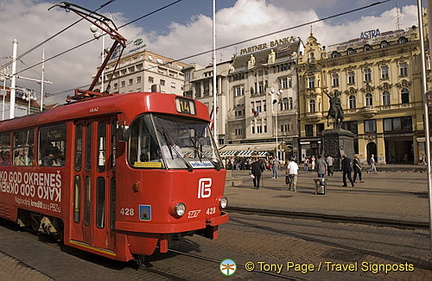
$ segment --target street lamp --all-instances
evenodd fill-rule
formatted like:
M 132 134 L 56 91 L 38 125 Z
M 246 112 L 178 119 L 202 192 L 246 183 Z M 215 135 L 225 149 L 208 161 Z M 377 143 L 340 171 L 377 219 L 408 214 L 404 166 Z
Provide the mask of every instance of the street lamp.
M 278 97 L 282 92 L 282 90 L 280 88 L 277 92 L 272 88 L 270 92 L 272 104 L 273 107 L 275 104 L 275 111 L 274 109 L 275 117 L 275 156 L 279 158 L 278 151 L 278 118 L 277 114 L 278 110 Z
M 31 114 L 30 113 L 30 111 L 31 101 L 36 101 L 37 99 L 35 95 L 34 94 L 34 90 L 30 90 L 26 89 L 23 94 L 22 99 L 28 101 L 28 111 L 27 115 Z

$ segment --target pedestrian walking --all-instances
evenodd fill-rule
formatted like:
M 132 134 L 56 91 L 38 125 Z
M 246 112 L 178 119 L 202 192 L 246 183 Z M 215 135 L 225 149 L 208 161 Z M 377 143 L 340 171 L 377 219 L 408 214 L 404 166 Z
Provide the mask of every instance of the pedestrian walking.
M 313 171 L 317 168 L 315 167 L 316 165 L 316 159 L 314 155 L 312 155 L 311 160 L 311 170 Z
M 358 175 L 360 182 L 361 183 L 365 182 L 362 179 L 362 170 L 359 159 L 359 157 L 356 153 L 356 155 L 354 155 L 353 168 L 354 171 L 353 182 L 356 182 L 357 176 Z
M 326 173 L 327 173 L 328 166 L 327 163 L 321 155 L 316 156 L 318 157 L 316 161 L 316 169 L 318 177 L 319 178 L 324 178 Z
M 264 170 L 264 166 L 258 157 L 254 159 L 254 161 L 251 166 L 251 176 L 253 180 L 254 187 L 257 189 L 259 189 L 260 181 L 262 173 Z
M 278 177 L 278 175 L 279 163 L 280 165 L 279 160 L 277 157 L 275 157 L 272 162 L 272 170 L 273 174 L 272 178 L 275 179 L 279 178 Z
M 371 154 L 370 161 L 369 160 L 370 166 L 370 170 L 369 168 L 368 172 L 372 172 L 377 173 L 376 164 L 376 162 L 374 158 L 374 154 Z
M 334 173 L 333 172 L 333 168 L 334 158 L 332 156 L 328 155 L 326 158 L 327 166 L 328 174 L 329 178 L 331 175 L 332 177 Z
M 296 191 L 297 182 L 298 174 L 298 170 L 299 168 L 294 158 L 291 158 L 290 161 L 287 166 L 286 170 L 287 178 L 288 190 L 291 190 L 292 187 L 294 192 L 295 191 Z
M 350 157 L 349 159 L 345 153 L 342 157 L 341 167 L 343 174 L 343 187 L 347 187 L 347 183 L 346 179 L 348 178 L 352 186 L 353 187 L 354 187 L 354 183 L 351 176 L 352 168 L 351 161 Z
M 303 162 L 304 164 L 304 171 L 308 171 L 308 169 L 309 159 L 306 157 L 305 157 Z

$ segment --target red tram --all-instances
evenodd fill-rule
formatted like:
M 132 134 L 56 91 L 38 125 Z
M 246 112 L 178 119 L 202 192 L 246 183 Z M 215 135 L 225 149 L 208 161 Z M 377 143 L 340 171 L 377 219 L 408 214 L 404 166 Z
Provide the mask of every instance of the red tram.
M 209 129 L 209 116 L 207 106 L 197 101 L 176 95 L 156 93 L 131 93 L 127 94 L 109 94 L 82 100 L 41 113 L 0 122 L 0 153 L 2 157 L 0 165 L 0 217 L 16 222 L 22 226 L 30 226 L 35 230 L 59 236 L 64 244 L 120 261 L 139 260 L 146 255 L 151 255 L 157 246 L 162 253 L 168 251 L 169 240 L 192 234 L 199 234 L 209 238 L 217 238 L 219 225 L 228 221 L 228 215 L 222 211 L 227 202 L 224 196 L 225 170 L 221 169 L 221 160 Z

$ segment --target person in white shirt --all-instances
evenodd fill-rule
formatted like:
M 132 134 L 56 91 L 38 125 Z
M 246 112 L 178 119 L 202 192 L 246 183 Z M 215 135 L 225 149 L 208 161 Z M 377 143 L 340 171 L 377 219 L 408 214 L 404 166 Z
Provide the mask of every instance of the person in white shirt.
M 288 184 L 289 186 L 288 190 L 291 190 L 292 187 L 294 192 L 295 191 L 296 191 L 297 184 L 298 170 L 299 169 L 297 164 L 294 160 L 294 158 L 291 158 L 289 163 L 288 163 L 286 171 L 288 179 Z

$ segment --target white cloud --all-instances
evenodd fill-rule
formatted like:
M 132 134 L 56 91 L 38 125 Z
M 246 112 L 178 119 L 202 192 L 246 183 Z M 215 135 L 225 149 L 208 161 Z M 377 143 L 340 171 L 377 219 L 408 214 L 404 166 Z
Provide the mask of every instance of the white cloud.
M 304 9 L 294 9 L 283 1 L 247 0 L 238 0 L 233 7 L 222 9 L 216 14 L 217 30 L 217 47 L 223 46 L 258 36 L 310 22 L 318 19 L 317 12 L 306 6 Z M 54 34 L 71 23 L 79 19 L 74 13 L 55 8 L 49 11 L 50 3 L 36 3 L 36 0 L 2 0 L 0 4 L 0 28 L 2 32 L 2 42 L 0 46 L 0 57 L 12 56 L 12 39 L 17 38 L 19 42 L 18 53 L 20 54 Z M 162 35 L 154 33 L 144 33 L 139 21 L 132 25 L 121 29 L 120 33 L 131 41 L 139 35 L 144 39 L 148 49 L 174 59 L 179 59 L 210 50 L 212 46 L 212 18 L 202 15 L 195 15 L 184 24 L 173 22 L 169 25 L 169 32 Z M 47 62 L 45 66 L 46 78 L 56 84 L 45 86 L 47 92 L 57 92 L 89 84 L 100 63 L 99 56 L 103 43 L 99 40 Z M 396 29 L 396 10 L 392 9 L 381 14 L 362 17 L 352 21 L 335 25 L 325 22 L 313 23 L 313 34 L 323 46 L 333 44 L 358 37 L 362 31 L 379 28 L 382 32 Z M 83 21 L 44 45 L 46 59 L 92 38 L 92 34 L 89 30 L 90 23 Z M 310 24 L 300 28 L 291 30 L 218 51 L 218 60 L 227 60 L 242 48 L 290 36 L 300 37 L 305 41 L 311 30 Z M 400 22 L 402 29 L 417 23 L 416 5 L 402 7 Z M 28 67 L 41 61 L 41 48 L 40 48 L 21 59 Z M 205 65 L 211 62 L 211 53 L 187 60 L 187 62 L 196 62 Z M 132 19 L 126 19 L 127 15 L 113 13 L 114 22 L 119 26 Z M 29 77 L 40 78 L 40 68 L 39 66 L 20 74 Z M 20 85 L 27 85 L 39 91 L 39 86 L 31 82 L 18 81 Z M 63 103 L 66 94 L 51 98 L 47 102 L 59 101 Z M 18 70 L 27 68 L 20 62 Z M 107 39 L 106 47 L 110 46 L 112 41 Z M 4 65 L 6 60 L 0 61 Z

